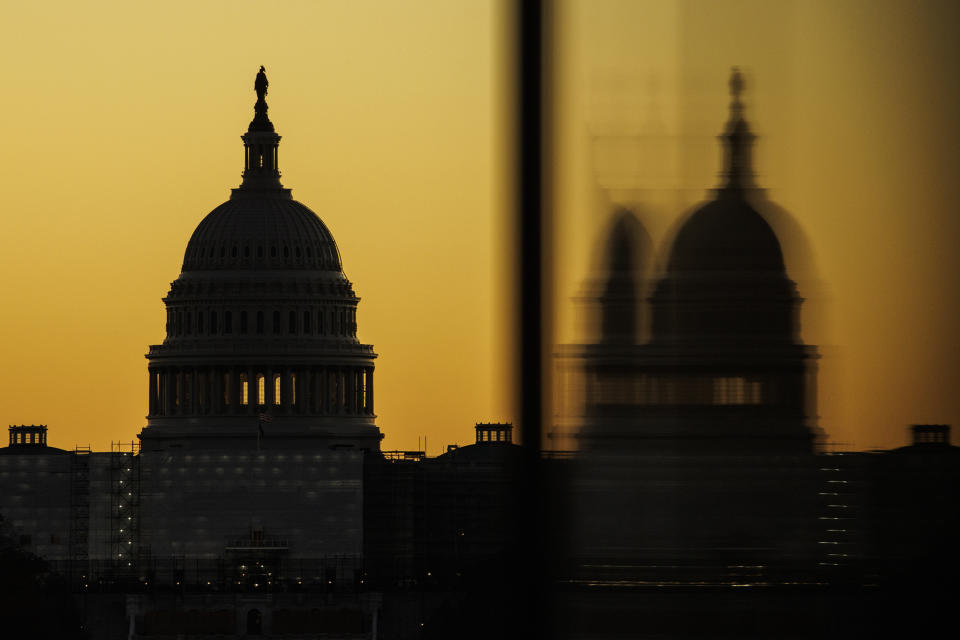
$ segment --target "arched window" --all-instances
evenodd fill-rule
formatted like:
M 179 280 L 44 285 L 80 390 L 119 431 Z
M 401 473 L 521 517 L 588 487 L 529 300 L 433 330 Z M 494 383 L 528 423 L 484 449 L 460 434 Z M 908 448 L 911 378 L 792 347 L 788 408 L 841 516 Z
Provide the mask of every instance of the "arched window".
M 241 394 L 240 403 L 245 406 L 249 404 L 249 384 L 248 377 L 246 373 L 240 373 L 239 377 L 240 381 L 241 389 Z
M 281 374 L 274 374 L 273 378 L 274 394 L 274 405 L 280 405 L 282 400 L 281 383 Z
M 257 384 L 257 402 L 259 406 L 265 404 L 265 377 L 261 374 L 257 374 L 256 378 Z

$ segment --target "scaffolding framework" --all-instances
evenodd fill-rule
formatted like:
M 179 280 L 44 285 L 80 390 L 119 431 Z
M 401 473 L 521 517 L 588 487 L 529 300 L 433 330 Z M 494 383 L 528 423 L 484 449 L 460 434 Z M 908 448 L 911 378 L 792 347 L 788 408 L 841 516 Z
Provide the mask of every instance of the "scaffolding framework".
M 136 577 L 139 548 L 139 522 L 140 484 L 139 442 L 111 442 L 110 469 L 110 556 L 118 576 Z

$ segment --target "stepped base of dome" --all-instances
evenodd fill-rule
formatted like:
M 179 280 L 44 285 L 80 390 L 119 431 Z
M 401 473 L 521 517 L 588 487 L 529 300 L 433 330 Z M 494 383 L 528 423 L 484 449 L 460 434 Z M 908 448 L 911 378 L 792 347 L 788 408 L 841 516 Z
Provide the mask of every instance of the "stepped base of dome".
M 143 451 L 184 450 L 276 450 L 311 450 L 350 449 L 378 451 L 383 435 L 374 423 L 374 416 L 276 416 L 269 422 L 259 422 L 256 415 L 251 416 L 152 418 L 138 436 Z

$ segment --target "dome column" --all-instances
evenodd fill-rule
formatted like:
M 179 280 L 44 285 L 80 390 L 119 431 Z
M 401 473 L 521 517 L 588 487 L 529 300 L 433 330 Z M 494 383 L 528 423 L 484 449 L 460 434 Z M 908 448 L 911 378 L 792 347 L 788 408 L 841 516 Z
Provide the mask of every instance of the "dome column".
M 292 389 L 290 377 L 291 373 L 291 369 L 288 366 L 281 369 L 282 373 L 281 373 L 282 403 L 280 410 L 286 413 L 293 413 L 292 397 Z
M 275 372 L 271 367 L 264 370 L 264 398 L 260 399 L 266 413 L 272 413 L 276 407 L 276 403 L 277 399 L 275 395 L 276 388 L 274 380 Z M 284 400 L 282 390 L 280 401 Z
M 291 407 L 294 412 L 298 414 L 305 414 L 304 408 L 307 400 L 306 395 L 306 386 L 307 370 L 303 367 L 297 367 L 295 377 L 293 381 L 293 394 L 291 397 L 292 402 Z
M 371 415 L 374 413 L 374 388 L 373 384 L 374 370 L 372 366 L 367 369 L 366 379 L 366 405 L 367 413 Z
M 246 407 L 242 404 L 243 400 L 243 382 L 240 375 L 245 375 L 239 367 L 233 367 L 231 374 L 231 389 L 232 413 L 239 415 L 245 411 Z
M 173 414 L 174 406 L 175 382 L 172 371 L 170 369 L 166 369 L 162 372 L 163 380 L 163 411 L 164 415 L 169 416 Z
M 324 389 L 322 383 L 323 369 L 320 367 L 312 367 L 313 374 L 311 379 L 312 389 L 312 409 L 313 413 L 320 414 L 324 412 Z
M 247 409 L 246 413 L 256 415 L 260 403 L 259 392 L 259 387 L 256 368 L 248 367 L 247 372 Z
M 210 412 L 215 415 L 223 414 L 223 377 L 222 370 L 218 367 L 213 367 L 210 371 Z
M 157 399 L 158 390 L 157 379 L 157 374 L 156 369 L 148 368 L 149 382 L 149 396 L 148 411 L 151 416 L 156 415 L 158 406 Z

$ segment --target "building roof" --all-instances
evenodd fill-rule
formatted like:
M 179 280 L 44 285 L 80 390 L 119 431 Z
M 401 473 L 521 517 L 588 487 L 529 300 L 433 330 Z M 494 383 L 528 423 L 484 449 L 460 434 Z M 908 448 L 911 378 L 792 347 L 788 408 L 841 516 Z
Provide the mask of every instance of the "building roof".
M 217 207 L 202 220 L 192 235 L 184 254 L 183 271 L 227 269 L 297 269 L 341 271 L 341 262 L 337 245 L 329 230 L 316 214 L 303 204 L 284 196 L 284 191 L 239 194 Z

